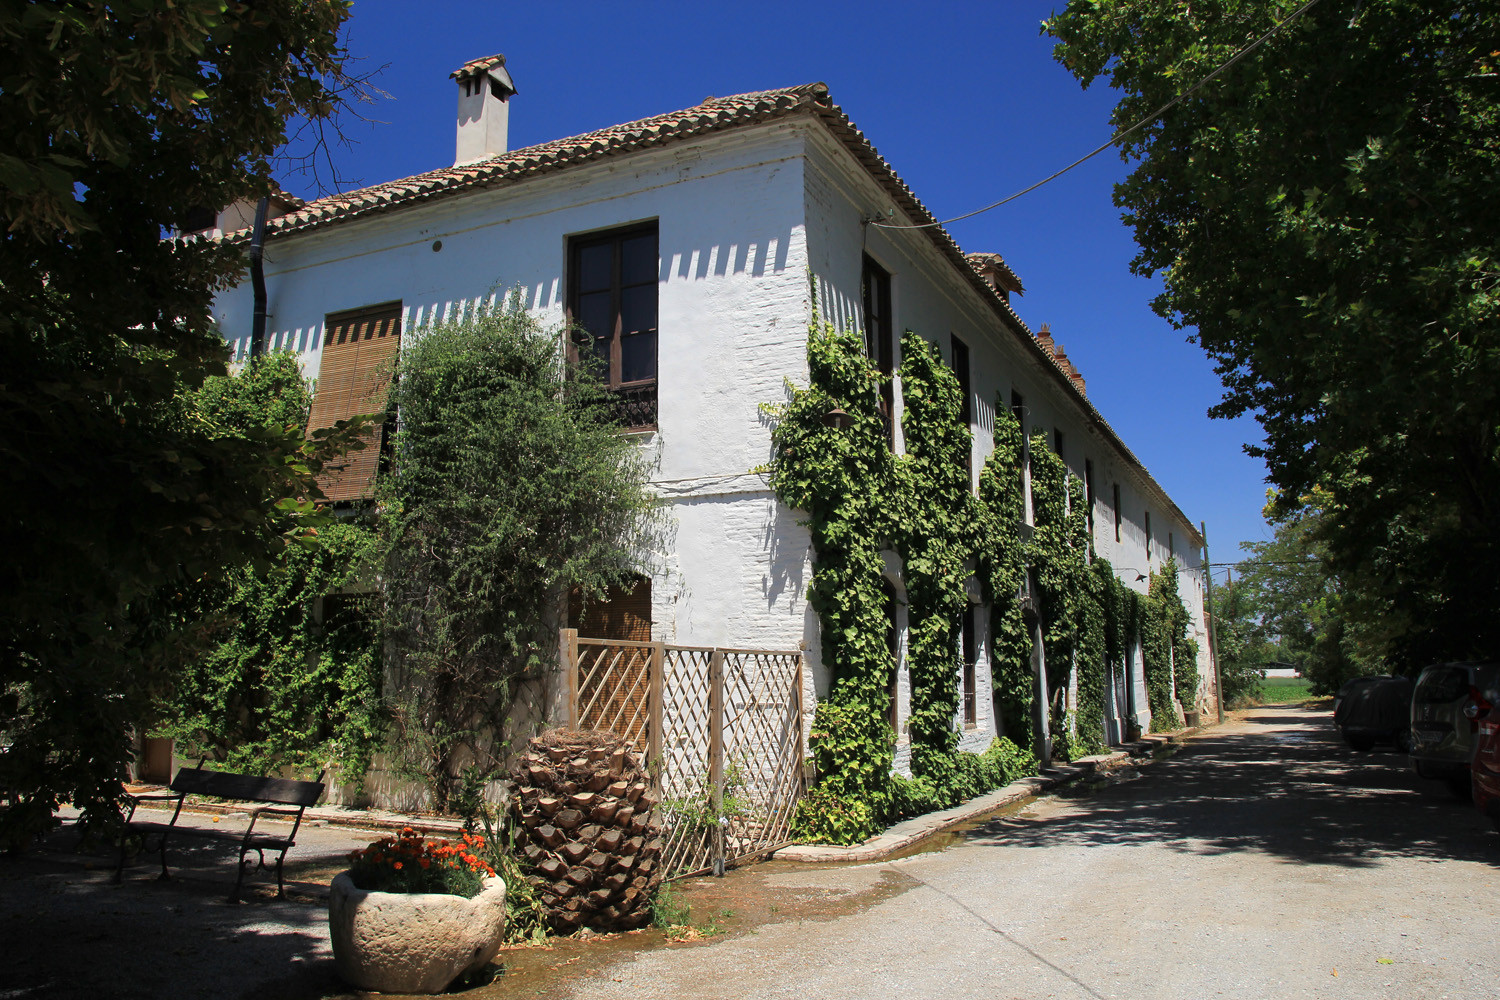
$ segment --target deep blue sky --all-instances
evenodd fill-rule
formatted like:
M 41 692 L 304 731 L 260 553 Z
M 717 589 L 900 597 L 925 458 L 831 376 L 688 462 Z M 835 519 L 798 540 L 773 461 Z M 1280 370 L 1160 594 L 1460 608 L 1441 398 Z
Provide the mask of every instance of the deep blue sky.
M 437 0 L 356 0 L 347 38 L 358 72 L 385 66 L 376 81 L 391 97 L 365 109 L 378 123 L 345 125 L 353 146 L 333 152 L 338 171 L 351 183 L 373 183 L 451 164 L 456 88 L 447 74 L 468 59 L 502 51 L 518 88 L 509 119 L 512 149 L 697 104 L 704 98 L 824 80 L 838 103 L 939 219 L 960 215 L 1021 189 L 1107 140 L 1113 94 L 1102 85 L 1085 92 L 1053 58 L 1038 23 L 1062 3 L 1021 0 L 903 4 L 825 2 L 496 4 Z M 1192 520 L 1206 520 L 1214 562 L 1237 559 L 1239 541 L 1263 539 L 1264 468 L 1241 449 L 1260 432 L 1253 420 L 1209 421 L 1205 412 L 1222 392 L 1206 355 L 1148 308 L 1160 284 L 1128 273 L 1135 246 L 1111 200 L 1111 187 L 1127 170 L 1111 150 L 1011 205 L 949 227 L 963 250 L 1000 252 L 1027 288 L 1015 306 L 1033 329 L 1047 322 L 1086 378 L 1090 398 Z M 285 176 L 282 184 L 307 198 L 317 193 L 306 178 Z

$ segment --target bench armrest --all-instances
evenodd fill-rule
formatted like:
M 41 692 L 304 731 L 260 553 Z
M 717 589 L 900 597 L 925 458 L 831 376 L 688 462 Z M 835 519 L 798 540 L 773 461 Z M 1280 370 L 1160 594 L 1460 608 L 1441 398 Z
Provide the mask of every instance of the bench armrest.
M 135 813 L 142 802 L 152 801 L 176 802 L 176 806 L 171 823 L 175 826 L 177 816 L 180 812 L 186 794 L 182 792 L 132 793 L 126 792 L 126 797 L 129 802 L 129 809 L 124 821 L 127 826 L 133 821 Z

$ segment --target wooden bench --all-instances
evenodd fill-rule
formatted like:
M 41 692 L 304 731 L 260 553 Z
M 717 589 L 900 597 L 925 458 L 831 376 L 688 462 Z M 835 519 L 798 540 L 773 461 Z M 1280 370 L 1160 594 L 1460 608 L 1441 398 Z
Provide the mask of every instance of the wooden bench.
M 253 862 L 246 859 L 251 850 L 258 854 L 257 869 L 267 869 L 266 851 L 279 851 L 275 864 L 279 898 L 284 898 L 283 862 L 287 852 L 293 845 L 305 808 L 316 803 L 326 787 L 322 781 L 307 781 L 265 777 L 187 767 L 179 769 L 166 793 L 126 794 L 131 802 L 115 881 L 122 881 L 131 833 L 141 834 L 143 853 L 159 852 L 161 860 L 161 879 L 169 879 L 166 851 L 169 838 L 180 835 L 238 842 L 238 874 L 229 902 L 237 902 L 246 870 Z M 243 832 L 176 825 L 188 794 L 255 803 L 244 811 L 250 813 L 250 822 Z M 176 806 L 169 822 L 136 819 L 137 806 L 146 801 L 176 801 Z M 292 830 L 285 837 L 256 829 L 257 821 L 266 816 L 291 817 Z M 154 848 L 151 844 L 151 835 L 160 837 Z

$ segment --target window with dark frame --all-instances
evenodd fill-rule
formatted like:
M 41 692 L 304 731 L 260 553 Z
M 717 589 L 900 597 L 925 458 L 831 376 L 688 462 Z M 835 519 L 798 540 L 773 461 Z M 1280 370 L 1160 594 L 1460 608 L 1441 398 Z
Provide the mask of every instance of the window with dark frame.
M 965 427 L 972 429 L 973 416 L 971 371 L 969 349 L 967 345 L 955 335 L 950 335 L 952 366 L 961 390 L 960 419 Z M 969 446 L 965 453 L 965 466 L 972 490 L 973 484 L 972 436 Z
M 1113 498 L 1114 534 L 1116 543 L 1122 542 L 1122 524 L 1121 493 L 1119 484 L 1115 483 L 1112 490 Z
M 616 395 L 621 423 L 629 429 L 655 429 L 657 422 L 659 256 L 657 226 L 653 223 L 572 239 L 569 246 L 569 319 L 588 333 L 574 341 L 575 357 L 596 359 L 602 381 Z
M 963 718 L 965 726 L 977 726 L 976 668 L 977 658 L 976 625 L 975 620 L 977 609 L 969 605 L 965 610 L 962 618 L 961 639 L 962 671 L 962 694 Z
M 1064 433 L 1059 429 L 1054 427 L 1054 451 L 1057 456 L 1065 461 L 1064 448 Z
M 894 391 L 891 377 L 894 367 L 894 342 L 891 311 L 891 286 L 890 275 L 866 254 L 862 264 L 861 290 L 867 354 L 875 363 L 877 369 L 885 378 L 881 391 L 881 405 L 888 432 L 888 439 L 894 446 Z
M 1151 516 L 1149 510 L 1144 512 L 1144 521 L 1145 543 L 1146 559 L 1149 565 L 1152 559 L 1152 536 Z
M 1173 532 L 1168 532 L 1168 551 L 1167 553 L 1169 560 L 1175 558 L 1175 538 Z

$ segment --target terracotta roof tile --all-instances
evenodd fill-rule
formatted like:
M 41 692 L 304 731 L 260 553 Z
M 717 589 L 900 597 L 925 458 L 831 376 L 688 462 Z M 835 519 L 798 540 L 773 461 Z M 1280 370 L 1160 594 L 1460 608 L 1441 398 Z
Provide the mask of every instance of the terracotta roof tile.
M 470 60 L 449 75 L 451 79 L 462 81 L 485 72 L 497 66 L 504 67 L 506 59 L 502 53 L 496 55 Z
M 814 84 L 780 90 L 764 91 L 711 100 L 692 108 L 516 150 L 473 163 L 440 169 L 312 201 L 300 210 L 278 218 L 269 228 L 272 234 L 286 234 L 419 201 L 478 188 L 501 185 L 608 156 L 654 147 L 695 135 L 793 114 L 831 109 L 824 84 Z
M 986 272 L 995 272 L 1001 281 L 1001 287 L 1024 295 L 1024 290 L 1019 279 L 1000 254 L 984 252 L 972 252 L 965 254 L 968 263 L 982 276 L 986 276 Z

